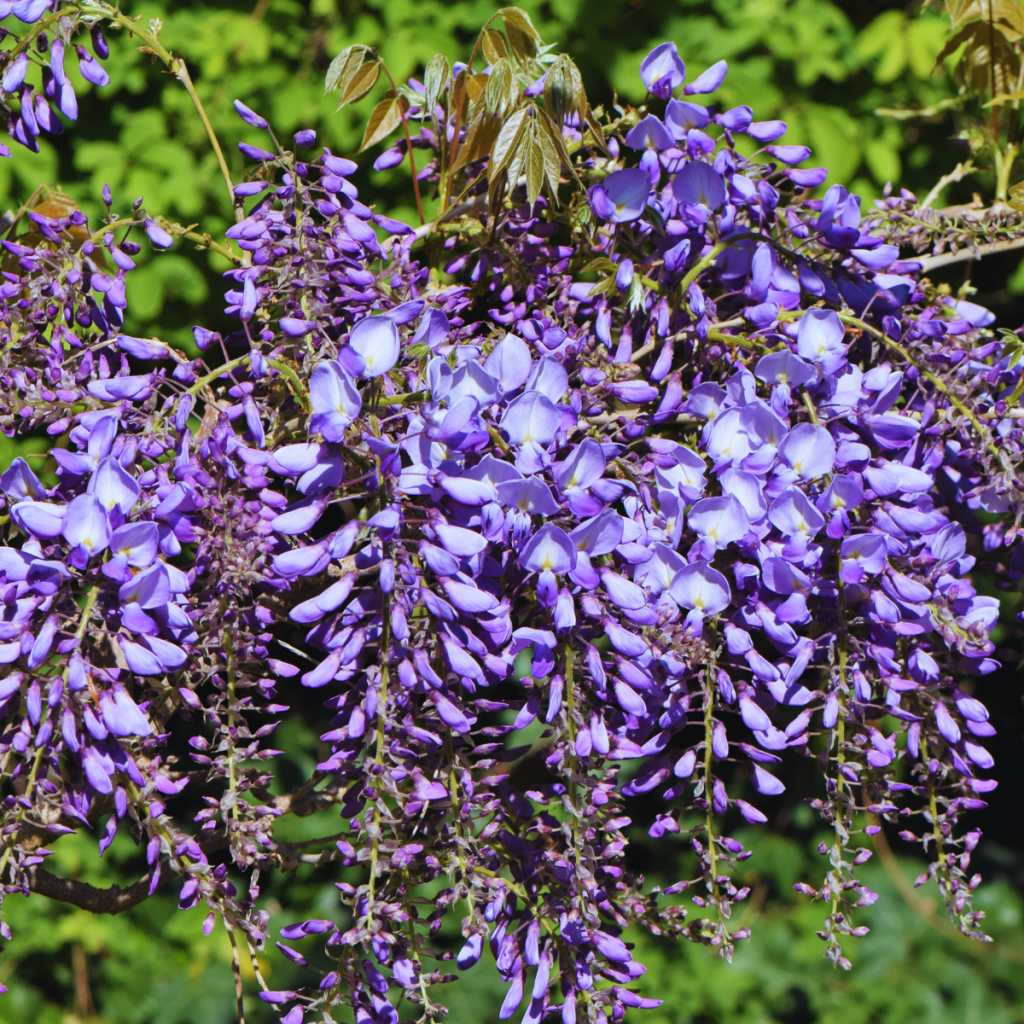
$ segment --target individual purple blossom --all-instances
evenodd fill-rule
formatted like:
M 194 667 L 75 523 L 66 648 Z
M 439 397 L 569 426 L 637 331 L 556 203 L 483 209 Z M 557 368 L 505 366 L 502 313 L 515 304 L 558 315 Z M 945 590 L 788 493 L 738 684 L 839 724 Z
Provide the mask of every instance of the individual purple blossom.
M 389 372 L 398 360 L 400 351 L 400 340 L 397 328 L 393 320 L 387 317 L 369 317 L 358 322 L 353 329 L 349 337 L 348 348 L 356 357 L 355 365 L 358 366 L 358 375 L 364 377 L 379 377 Z
M 321 433 L 326 440 L 335 442 L 343 440 L 347 428 L 359 414 L 362 404 L 360 395 L 353 380 L 337 361 L 327 360 L 318 364 L 310 379 L 310 399 L 314 413 L 310 420 L 310 432 Z
M 684 93 L 688 95 L 712 93 L 717 90 L 723 83 L 727 74 L 728 66 L 726 60 L 719 60 L 690 83 L 685 86 Z
M 626 145 L 638 150 L 652 150 L 659 151 L 673 147 L 673 139 L 666 129 L 662 121 L 653 115 L 649 115 L 634 126 L 627 134 L 625 139 Z
M 689 161 L 676 176 L 673 182 L 673 193 L 677 201 L 682 204 L 700 204 L 710 210 L 716 210 L 725 200 L 726 194 L 723 179 L 711 166 L 700 161 Z
M 657 46 L 644 58 L 640 68 L 640 76 L 643 83 L 650 93 L 662 99 L 667 99 L 673 90 L 683 84 L 686 74 L 685 65 L 679 56 L 675 43 L 667 42 Z
M 650 175 L 636 169 L 623 169 L 609 174 L 601 184 L 593 186 L 589 193 L 591 206 L 595 214 L 602 219 L 617 223 L 627 223 L 637 220 L 646 209 L 651 189 Z

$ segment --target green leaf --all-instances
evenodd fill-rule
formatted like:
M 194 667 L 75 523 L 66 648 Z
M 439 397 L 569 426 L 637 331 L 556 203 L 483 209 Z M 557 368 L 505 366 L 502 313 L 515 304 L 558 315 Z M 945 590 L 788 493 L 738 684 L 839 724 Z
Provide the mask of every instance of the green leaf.
M 357 101 L 367 94 L 371 90 L 378 80 L 380 72 L 380 64 L 378 60 L 363 64 L 341 89 L 341 94 L 338 106 L 338 110 L 349 104 Z
M 494 63 L 488 76 L 484 92 L 485 108 L 488 114 L 495 114 L 502 117 L 515 106 L 519 98 L 519 84 L 510 62 L 504 57 Z
M 494 65 L 501 60 L 508 60 L 509 54 L 508 47 L 504 38 L 499 31 L 487 29 L 482 33 L 481 48 L 489 64 Z
M 325 94 L 342 88 L 358 71 L 364 62 L 366 55 L 372 52 L 368 47 L 357 44 L 345 48 L 331 63 L 328 69 L 325 80 Z
M 510 46 L 518 62 L 522 65 L 538 56 L 541 39 L 525 11 L 515 7 L 507 7 L 499 11 L 503 19 Z
M 359 150 L 360 153 L 385 138 L 401 124 L 403 116 L 409 110 L 409 103 L 403 96 L 392 93 L 376 105 L 369 118 Z
M 450 73 L 450 67 L 447 57 L 442 53 L 436 53 L 431 59 L 427 65 L 424 76 L 425 108 L 432 113 L 447 85 Z
M 528 204 L 532 208 L 539 196 L 544 183 L 545 173 L 545 154 L 536 136 L 531 142 L 526 152 L 525 169 Z
M 495 142 L 491 155 L 489 174 L 492 178 L 497 176 L 507 165 L 523 131 L 527 110 L 519 110 L 510 115 L 502 125 Z

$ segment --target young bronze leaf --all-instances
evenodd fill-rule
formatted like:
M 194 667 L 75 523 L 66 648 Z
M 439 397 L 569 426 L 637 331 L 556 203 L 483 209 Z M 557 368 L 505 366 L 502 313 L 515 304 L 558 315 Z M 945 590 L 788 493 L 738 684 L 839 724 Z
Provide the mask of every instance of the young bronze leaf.
M 498 117 L 483 114 L 472 122 L 467 132 L 466 138 L 459 150 L 457 158 L 452 170 L 457 171 L 472 162 L 488 156 L 500 129 L 501 121 Z
M 588 108 L 586 115 L 586 123 L 590 130 L 598 146 L 607 154 L 608 150 L 602 130 L 592 111 Z
M 364 62 L 366 55 L 371 52 L 368 47 L 361 45 L 354 45 L 346 48 L 332 61 L 328 69 L 325 80 L 325 93 L 329 93 L 343 87 L 358 71 Z
M 527 14 L 519 8 L 511 7 L 501 9 L 500 13 L 503 18 L 508 39 L 514 55 L 520 64 L 525 64 L 538 55 L 538 49 L 541 39 Z
M 541 37 L 533 25 L 529 15 L 521 9 L 516 7 L 504 7 L 498 12 L 503 19 L 506 29 L 512 26 L 538 44 L 542 42 Z
M 391 93 L 383 100 L 377 104 L 370 116 L 359 151 L 362 152 L 370 146 L 386 138 L 401 122 L 402 117 L 409 108 L 409 102 L 402 96 Z
M 994 82 L 994 90 L 996 94 L 1013 91 L 1017 85 L 1020 63 L 1016 50 L 998 28 L 991 28 L 983 22 L 974 22 L 964 30 L 968 36 L 968 43 L 956 69 L 957 77 L 975 93 L 981 95 L 990 91 Z
M 498 196 L 513 188 L 519 176 L 524 160 L 525 148 L 529 143 L 529 133 L 530 123 L 525 109 L 512 114 L 502 126 L 494 145 L 488 170 L 488 205 L 494 210 Z M 507 180 L 508 190 L 504 187 Z
M 448 83 L 450 72 L 450 67 L 447 57 L 441 53 L 437 53 L 431 58 L 426 67 L 424 77 L 425 107 L 427 111 L 433 112 Z
M 488 75 L 482 73 L 475 75 L 467 76 L 465 84 L 465 91 L 470 103 L 473 104 L 483 95 L 487 85 L 489 77 Z
M 481 45 L 485 58 L 491 66 L 495 64 L 500 60 L 509 58 L 508 45 L 499 31 L 488 29 L 483 34 Z
M 495 141 L 490 160 L 489 176 L 493 177 L 506 167 L 523 130 L 527 113 L 526 110 L 519 110 L 510 115 L 502 125 Z
M 451 88 L 449 103 L 449 117 L 458 118 L 461 123 L 466 101 L 466 84 L 472 76 L 464 69 L 456 77 Z
M 582 187 L 582 183 L 572 164 L 571 158 L 565 146 L 563 137 L 550 116 L 545 112 L 541 112 L 540 121 L 543 136 L 546 144 L 553 146 L 556 166 L 556 182 L 558 168 L 562 163 L 566 166 L 575 179 Z
M 378 80 L 380 72 L 380 61 L 375 59 L 362 65 L 340 89 L 340 97 L 338 110 L 351 103 L 355 102 L 363 97 L 371 90 Z
M 542 158 L 544 175 L 547 183 L 549 192 L 557 208 L 558 204 L 558 195 L 559 175 L 561 163 L 560 157 L 549 133 L 545 129 L 545 125 L 543 121 L 536 133 L 536 144 Z
M 532 208 L 539 196 L 544 183 L 545 173 L 545 158 L 544 153 L 536 133 L 531 141 L 526 154 L 525 168 L 528 205 Z
M 492 66 L 485 89 L 485 101 L 487 113 L 503 117 L 508 111 L 514 107 L 519 97 L 519 85 L 511 64 L 507 59 L 502 58 Z

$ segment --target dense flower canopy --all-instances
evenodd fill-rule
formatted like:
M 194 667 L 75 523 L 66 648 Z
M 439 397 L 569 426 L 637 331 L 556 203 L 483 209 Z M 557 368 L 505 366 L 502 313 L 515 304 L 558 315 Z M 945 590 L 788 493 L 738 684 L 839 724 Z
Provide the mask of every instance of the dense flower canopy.
M 445 961 L 465 971 L 489 948 L 508 992 L 500 1016 L 573 1021 L 655 1004 L 622 932 L 634 924 L 732 952 L 731 906 L 745 897 L 731 871 L 748 853 L 722 830 L 738 820 L 762 823 L 784 759 L 811 758 L 824 780 L 813 803 L 836 832 L 823 877 L 798 887 L 824 903 L 827 955 L 842 967 L 854 909 L 876 899 L 855 871 L 870 853 L 857 845 L 884 818 L 921 843 L 957 927 L 981 938 L 968 864 L 979 835 L 958 825 L 995 785 L 984 740 L 994 732 L 970 682 L 992 671 L 998 600 L 975 591 L 972 552 L 1007 547 L 1005 573 L 1018 574 L 1019 364 L 988 331 L 991 313 L 928 282 L 902 226 L 915 218 L 916 197 L 891 194 L 869 212 L 840 184 L 811 199 L 826 170 L 799 168 L 809 150 L 778 142 L 787 126 L 714 105 L 724 62 L 690 82 L 674 43 L 659 45 L 641 66 L 650 106 L 607 115 L 560 91 L 571 71 L 530 42 L 519 15 L 506 17 L 509 43 L 474 77 L 478 116 L 442 99 L 468 87 L 465 64 L 405 86 L 402 112 L 431 158 L 418 179 L 444 197 L 458 171 L 464 200 L 418 230 L 377 212 L 351 182 L 355 163 L 317 148 L 311 131 L 281 148 L 258 112 L 235 105 L 268 147 L 244 146 L 254 171 L 238 185 L 225 303 L 234 331 L 194 330 L 203 358 L 122 333 L 127 279 L 141 243 L 166 248 L 185 232 L 140 204 L 99 224 L 29 213 L 39 243 L 5 241 L 1 422 L 7 434 L 48 433 L 57 476 L 48 484 L 20 457 L 0 475 L 6 514 L 0 644 L 6 835 L 0 872 L 7 891 L 47 890 L 46 844 L 109 814 L 100 852 L 123 826 L 146 846 L 151 867 L 138 898 L 175 876 L 183 908 L 203 902 L 260 950 L 268 938 L 302 966 L 316 935 L 335 965 L 300 991 L 262 991 L 289 1024 L 346 1003 L 359 1021 L 397 1022 L 397 993 L 433 1018 Z M 45 28 L 49 0 L 5 5 L 32 27 L 2 67 L 14 138 L 29 147 L 75 105 L 62 69 L 71 27 Z M 341 882 L 335 919 L 270 922 L 254 871 L 287 869 L 300 861 L 359 868 L 360 883 Z M 299 791 L 272 797 L 268 738 L 300 690 L 323 694 L 325 758 Z M 664 805 L 649 834 L 692 846 L 698 873 L 662 891 L 647 891 L 625 858 L 631 798 L 655 792 Z M 343 837 L 313 855 L 273 838 L 278 816 L 335 806 Z M 426 942 L 449 912 L 462 920 L 463 949 L 436 953 Z M 105 44 L 94 26 L 92 54 L 76 47 L 83 75 L 102 85 Z M 185 787 L 206 806 L 190 824 L 174 812 Z M 476 154 L 473 132 L 487 130 L 513 155 Z M 528 757 L 541 766 L 524 789 L 514 771 Z M 193 766 L 168 753 L 185 736 Z M 30 53 L 44 86 L 25 85 Z M 412 152 L 405 138 L 376 163 Z

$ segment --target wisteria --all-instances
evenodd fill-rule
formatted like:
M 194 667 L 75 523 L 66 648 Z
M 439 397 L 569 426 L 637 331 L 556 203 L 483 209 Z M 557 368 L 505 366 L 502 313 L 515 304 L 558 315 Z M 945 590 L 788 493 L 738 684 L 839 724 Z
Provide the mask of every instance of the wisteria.
M 425 1020 L 444 1014 L 441 985 L 487 956 L 507 988 L 500 1017 L 620 1020 L 626 1009 L 658 1005 L 631 950 L 628 928 L 705 943 L 727 959 L 750 931 L 730 921 L 747 894 L 734 870 L 751 855 L 728 831 L 767 821 L 764 798 L 783 793 L 778 764 L 803 757 L 821 770 L 815 806 L 835 835 L 818 873 L 797 888 L 822 906 L 826 956 L 848 968 L 842 944 L 866 931 L 855 912 L 877 898 L 857 875 L 881 819 L 919 846 L 957 928 L 984 940 L 969 863 L 980 834 L 960 821 L 996 784 L 984 740 L 995 733 L 972 682 L 993 671 L 998 599 L 978 594 L 970 573 L 981 551 L 1009 582 L 1020 578 L 1020 345 L 992 335 L 993 314 L 925 278 L 923 262 L 947 243 L 914 195 L 890 191 L 870 212 L 840 184 L 811 199 L 828 176 L 777 122 L 715 104 L 724 62 L 691 80 L 674 43 L 659 45 L 643 63 L 644 108 L 590 109 L 572 63 L 541 46 L 523 12 L 505 10 L 506 35 L 487 29 L 482 72 L 442 58 L 388 99 L 406 133 L 376 161 L 381 169 L 419 152 L 418 186 L 439 212 L 419 229 L 388 217 L 351 183 L 357 163 L 317 147 L 311 130 L 282 146 L 258 112 L 235 105 L 266 146 L 242 145 L 252 170 L 233 190 L 240 216 L 221 243 L 105 193 L 106 219 L 23 213 L 43 242 L 4 241 L 1 424 L 9 437 L 48 434 L 55 481 L 21 457 L 5 468 L 0 637 L 4 819 L 0 875 L 6 893 L 40 892 L 101 911 L 122 910 L 172 883 L 184 909 L 202 904 L 251 950 L 263 998 L 290 1024 L 351 1012 L 356 1021 L 396 1024 L 403 999 Z M 64 63 L 103 85 L 102 4 L 24 0 L 0 5 L 28 26 L 0 54 L 12 138 L 30 148 L 76 111 Z M 158 339 L 124 335 L 125 283 L 141 245 L 168 248 L 184 236 L 230 256 L 224 301 L 232 332 L 195 328 L 198 359 Z M 128 889 L 88 893 L 44 870 L 50 846 L 108 815 L 99 854 L 122 828 L 146 848 L 150 872 Z M 271 920 L 260 901 L 260 876 L 304 863 L 359 869 L 361 883 L 340 882 L 336 915 L 302 922 Z M 324 760 L 297 791 L 272 796 L 272 734 L 304 690 L 322 693 Z M 625 858 L 634 797 L 659 795 L 651 837 L 692 852 L 693 876 L 650 890 Z M 297 847 L 274 838 L 279 817 L 335 808 L 338 836 Z M 260 975 L 255 953 L 270 943 L 309 972 L 306 988 L 277 992 Z M 358 99 L 368 67 L 348 56 L 330 85 Z M 447 916 L 461 921 L 461 950 L 431 942 Z M 190 822 L 175 812 L 184 789 L 205 808 Z M 172 737 L 187 737 L 192 765 L 167 752 Z M 528 789 L 511 781 L 526 759 L 538 765 Z M 1005 233 L 1021 232 L 1015 214 L 1000 213 Z

